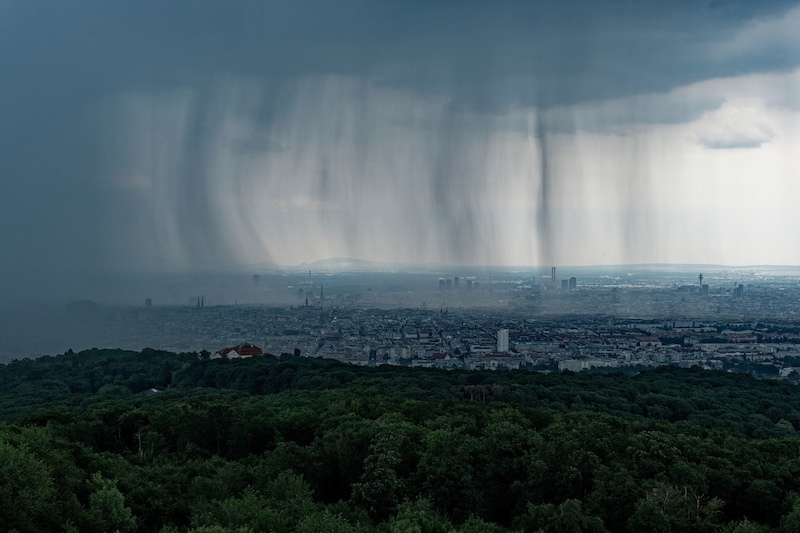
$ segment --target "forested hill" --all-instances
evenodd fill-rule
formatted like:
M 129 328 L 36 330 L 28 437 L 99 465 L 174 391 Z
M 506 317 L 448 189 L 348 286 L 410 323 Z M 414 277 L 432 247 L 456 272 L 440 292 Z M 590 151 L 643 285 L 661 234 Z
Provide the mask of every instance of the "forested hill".
M 312 531 L 460 532 L 509 531 L 798 531 L 800 522 L 800 390 L 786 382 L 756 380 L 746 375 L 665 367 L 635 375 L 444 371 L 396 367 L 360 368 L 321 359 L 267 356 L 236 360 L 201 360 L 195 355 L 154 351 L 91 350 L 0 365 L 0 530 L 35 531 L 207 532 Z
M 621 373 L 542 374 L 523 371 L 500 372 L 452 371 L 384 366 L 373 368 L 352 366 L 325 359 L 286 356 L 228 360 L 200 360 L 196 354 L 176 354 L 148 349 L 139 352 L 94 349 L 78 353 L 69 352 L 60 356 L 19 360 L 0 366 L 0 420 L 13 420 L 56 406 L 70 406 L 78 412 L 98 402 L 138 394 L 153 389 L 180 395 L 201 388 L 233 391 L 259 396 L 289 391 L 328 391 L 340 389 L 369 403 L 377 397 L 398 398 L 452 406 L 459 403 L 488 405 L 500 403 L 516 408 L 545 408 L 557 411 L 592 411 L 606 413 L 632 420 L 689 421 L 705 427 L 725 427 L 755 438 L 790 436 L 800 427 L 800 388 L 784 381 L 758 380 L 744 374 L 662 367 L 631 377 Z

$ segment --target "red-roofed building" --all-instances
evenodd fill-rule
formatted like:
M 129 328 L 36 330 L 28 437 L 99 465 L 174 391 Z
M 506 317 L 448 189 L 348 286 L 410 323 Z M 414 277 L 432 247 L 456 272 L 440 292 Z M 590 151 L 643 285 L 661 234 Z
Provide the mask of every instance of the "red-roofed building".
M 221 358 L 226 358 L 230 359 L 237 358 L 245 358 L 258 355 L 263 355 L 263 350 L 259 347 L 248 343 L 244 343 L 236 346 L 224 348 L 217 351 L 216 355 Z

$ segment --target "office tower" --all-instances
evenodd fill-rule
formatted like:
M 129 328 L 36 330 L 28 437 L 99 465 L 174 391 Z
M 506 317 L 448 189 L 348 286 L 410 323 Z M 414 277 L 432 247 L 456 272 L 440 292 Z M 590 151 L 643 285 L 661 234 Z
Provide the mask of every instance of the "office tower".
M 261 275 L 256 274 L 252 275 L 252 283 L 254 286 L 258 286 L 260 283 L 260 276 Z
M 571 277 L 569 280 L 569 290 L 576 290 L 577 286 L 577 282 L 576 277 Z
M 497 353 L 504 353 L 508 352 L 509 348 L 508 343 L 509 333 L 509 329 L 500 329 L 497 334 Z
M 457 276 L 455 277 L 454 278 L 454 285 L 456 289 L 459 287 L 459 277 Z
M 444 291 L 445 287 L 445 282 L 444 278 L 439 278 L 438 282 L 440 291 Z
M 151 308 L 152 306 L 152 299 L 150 298 L 146 298 L 145 301 L 145 307 L 147 308 Z
M 448 278 L 447 280 L 446 278 L 446 290 L 450 291 L 452 288 L 452 280 Z
M 562 280 L 561 281 L 561 289 L 565 291 L 569 290 L 569 281 L 570 280 L 564 279 Z

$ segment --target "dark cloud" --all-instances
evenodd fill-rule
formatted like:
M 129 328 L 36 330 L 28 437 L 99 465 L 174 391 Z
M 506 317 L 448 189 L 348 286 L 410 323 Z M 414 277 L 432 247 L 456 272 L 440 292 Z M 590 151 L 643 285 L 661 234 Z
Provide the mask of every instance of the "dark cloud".
M 575 118 L 565 106 L 668 91 L 682 85 L 715 77 L 793 68 L 800 59 L 794 50 L 751 42 L 728 53 L 718 45 L 729 41 L 754 21 L 780 16 L 797 3 L 777 0 L 737 1 L 575 0 L 564 2 L 495 1 L 280 1 L 142 0 L 134 2 L 28 0 L 0 2 L 0 180 L 0 220 L 4 253 L 0 273 L 51 273 L 54 257 L 62 269 L 102 268 L 116 262 L 104 244 L 110 234 L 126 235 L 126 217 L 134 220 L 150 200 L 103 185 L 121 159 L 109 155 L 100 125 L 115 119 L 97 115 L 104 102 L 124 94 L 152 95 L 154 99 L 185 90 L 189 96 L 181 138 L 167 140 L 168 132 L 150 132 L 152 147 L 139 153 L 135 166 L 153 167 L 167 158 L 174 163 L 155 184 L 171 199 L 169 229 L 157 219 L 145 222 L 151 233 L 170 232 L 174 236 L 148 248 L 156 256 L 179 246 L 185 264 L 200 264 L 210 256 L 236 258 L 236 245 L 222 228 L 221 215 L 210 208 L 219 130 L 231 114 L 248 113 L 252 130 L 224 140 L 240 155 L 297 149 L 280 140 L 286 107 L 293 104 L 303 80 L 332 76 L 352 77 L 364 84 L 445 99 L 450 107 L 447 120 L 436 122 L 437 153 L 431 156 L 430 194 L 438 199 L 437 223 L 444 228 L 445 256 L 468 261 L 477 225 L 475 201 L 463 194 L 477 179 L 461 157 L 462 150 L 487 134 L 464 135 L 463 111 L 485 116 L 488 130 L 494 116 L 521 106 L 550 110 L 531 130 L 541 154 L 541 206 L 535 222 L 546 237 L 553 222 L 548 202 L 552 161 L 547 158 L 551 133 L 629 122 L 677 122 L 698 116 L 719 101 L 681 105 L 668 99 L 658 106 L 612 108 Z M 231 111 L 228 93 L 220 94 L 220 85 L 229 80 L 247 80 L 258 94 Z M 355 111 L 352 138 L 358 149 L 369 145 L 373 119 Z M 317 196 L 323 200 L 341 185 L 327 170 L 328 163 L 320 165 Z M 257 242 L 257 229 L 244 217 L 237 226 Z M 363 230 L 355 219 L 347 238 L 358 241 Z M 146 186 L 156 173 L 145 169 L 146 178 L 129 182 Z M 156 103 L 149 112 L 161 113 Z
M 121 4 L 96 1 L 78 3 L 36 2 L 15 3 L 6 15 L 6 31 L 2 38 L 6 71 L 14 74 L 4 84 L 86 101 L 111 88 L 182 86 L 206 83 L 211 76 L 229 75 L 248 76 L 269 80 L 306 75 L 349 74 L 373 76 L 376 81 L 420 90 L 441 91 L 471 104 L 495 105 L 516 102 L 550 105 L 660 91 L 705 78 L 796 66 L 798 58 L 793 53 L 771 54 L 772 44 L 766 50 L 752 49 L 728 58 L 712 52 L 708 45 L 729 39 L 751 21 L 780 15 L 796 3 L 776 0 L 761 2 L 709 2 L 607 1 L 533 2 L 511 1 L 491 2 L 327 2 L 185 1 L 163 2 L 145 0 Z M 69 89 L 81 87 L 80 94 L 70 94 Z

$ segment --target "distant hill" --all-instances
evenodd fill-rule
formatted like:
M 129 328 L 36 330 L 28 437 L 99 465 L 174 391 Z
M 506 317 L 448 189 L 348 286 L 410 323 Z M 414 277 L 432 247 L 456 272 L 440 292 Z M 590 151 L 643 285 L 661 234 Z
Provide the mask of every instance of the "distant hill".
M 325 259 L 309 263 L 301 263 L 297 268 L 321 269 L 339 271 L 357 271 L 362 270 L 377 271 L 375 270 L 386 271 L 392 270 L 409 265 L 402 264 L 373 261 L 355 258 L 348 258 L 338 257 Z

